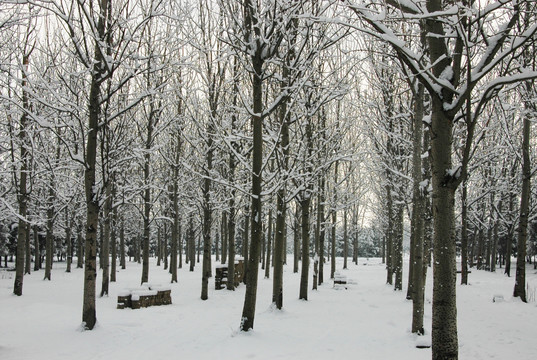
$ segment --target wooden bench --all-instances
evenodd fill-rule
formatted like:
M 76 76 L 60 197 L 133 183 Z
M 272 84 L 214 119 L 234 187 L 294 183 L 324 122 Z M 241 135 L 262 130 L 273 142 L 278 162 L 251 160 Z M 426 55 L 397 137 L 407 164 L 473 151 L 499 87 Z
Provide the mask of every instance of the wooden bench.
M 216 266 L 215 283 L 215 290 L 220 290 L 225 288 L 228 280 L 228 272 L 229 270 L 227 265 L 223 264 Z M 244 269 L 244 261 L 241 257 L 237 260 L 235 260 L 234 267 L 234 284 L 236 288 L 243 279 Z
M 128 308 L 137 309 L 153 306 L 167 305 L 172 303 L 171 296 L 171 289 L 168 287 L 163 287 L 159 285 L 153 285 L 145 283 L 139 288 L 124 290 L 118 294 L 118 299 L 117 308 L 120 309 Z
M 215 284 L 215 288 L 216 290 L 220 290 L 226 287 L 226 285 L 228 278 L 228 267 L 224 265 L 218 265 L 217 267 L 216 265 Z
M 341 285 L 346 285 L 347 283 L 347 276 L 345 275 L 343 275 L 338 272 L 337 271 L 334 275 L 334 285 L 338 284 Z

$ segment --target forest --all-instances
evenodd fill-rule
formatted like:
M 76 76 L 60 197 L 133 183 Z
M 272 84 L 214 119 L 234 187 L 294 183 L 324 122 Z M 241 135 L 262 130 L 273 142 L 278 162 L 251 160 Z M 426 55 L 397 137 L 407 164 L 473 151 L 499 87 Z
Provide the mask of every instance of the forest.
M 209 300 L 215 275 L 224 265 L 223 292 L 241 293 L 242 314 L 235 319 L 241 333 L 253 330 L 259 291 L 270 296 L 273 311 L 285 313 L 284 301 L 303 300 L 332 283 L 344 271 L 363 262 L 385 268 L 382 281 L 411 303 L 410 333 L 430 337 L 430 355 L 435 359 L 459 359 L 457 286 L 467 286 L 476 272 L 500 273 L 513 287 L 509 295 L 524 303 L 535 302 L 535 289 L 529 285 L 525 275 L 537 267 L 537 192 L 530 182 L 536 173 L 537 61 L 537 3 L 532 0 L 203 0 L 0 0 L 0 274 L 11 274 L 10 292 L 23 300 L 28 289 L 24 279 L 37 274 L 53 288 L 58 281 L 52 274 L 80 272 L 81 328 L 91 333 L 101 319 L 95 303 L 116 293 L 112 286 L 129 266 L 138 269 L 137 285 L 154 282 L 156 265 L 168 270 L 165 282 L 181 288 L 181 278 L 196 275 L 198 299 Z M 290 272 L 297 291 L 284 293 Z M 271 291 L 261 289 L 269 278 Z

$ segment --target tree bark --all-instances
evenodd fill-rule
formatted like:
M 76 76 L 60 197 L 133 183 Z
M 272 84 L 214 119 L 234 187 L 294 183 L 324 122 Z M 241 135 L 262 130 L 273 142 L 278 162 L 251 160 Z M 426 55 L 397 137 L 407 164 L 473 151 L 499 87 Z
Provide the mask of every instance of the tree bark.
M 461 285 L 468 285 L 468 225 L 467 202 L 467 178 L 462 184 L 461 210 L 462 225 L 461 232 Z
M 97 37 L 94 44 L 94 62 L 91 77 L 88 107 L 89 113 L 89 122 L 86 145 L 86 153 L 84 179 L 87 209 L 85 249 L 84 286 L 82 319 L 84 328 L 89 330 L 93 329 L 97 321 L 95 305 L 96 285 L 96 278 L 97 274 L 96 263 L 97 234 L 99 211 L 99 201 L 96 186 L 96 167 L 97 141 L 101 111 L 101 87 L 102 83 L 105 79 L 103 51 L 100 47 L 105 39 L 106 21 L 108 18 L 109 0 L 103 0 L 99 3 L 100 9 L 100 15 L 97 26 Z
M 33 225 L 32 228 L 33 232 L 34 248 L 34 258 L 35 256 L 34 263 L 34 271 L 38 271 L 40 269 L 40 265 L 41 253 L 39 239 L 39 230 L 37 226 L 38 225 Z
M 266 279 L 270 278 L 271 258 L 272 242 L 273 233 L 272 235 L 273 220 L 273 216 L 272 209 L 269 209 L 267 228 L 266 254 L 265 271 L 265 277 Z M 275 252 L 272 256 L 276 256 Z
M 27 80 L 27 69 L 29 65 L 29 54 L 23 53 L 22 63 L 23 67 L 22 72 L 22 79 L 21 83 L 22 91 L 22 104 L 23 112 L 20 121 L 20 129 L 19 134 L 21 163 L 19 183 L 18 186 L 17 199 L 19 207 L 19 216 L 17 234 L 16 261 L 15 268 L 16 268 L 13 293 L 18 296 L 22 295 L 24 271 L 24 263 L 26 240 L 26 229 L 27 223 L 26 219 L 28 210 L 28 197 L 27 180 L 28 176 L 30 155 L 28 149 L 28 137 L 27 133 L 28 123 L 28 119 L 27 110 L 29 110 L 29 103 L 28 94 L 26 90 Z
M 53 259 L 54 245 L 54 235 L 53 230 L 54 226 L 55 212 L 54 206 L 55 190 L 54 192 L 55 187 L 54 180 L 51 180 L 48 196 L 47 207 L 46 237 L 45 253 L 45 271 L 44 280 L 51 280 L 51 272 Z
M 420 335 L 424 335 L 423 317 L 424 309 L 424 274 L 423 270 L 424 240 L 425 195 L 427 191 L 423 182 L 422 154 L 423 150 L 422 141 L 423 143 L 424 90 L 423 85 L 419 84 L 415 97 L 413 129 L 413 154 L 412 158 L 413 194 L 411 226 L 411 234 L 413 250 L 412 282 L 412 286 L 409 286 L 410 295 L 413 302 L 412 325 L 411 331 Z
M 110 227 L 111 227 L 110 234 L 111 256 L 110 282 L 116 282 L 117 262 L 117 223 L 118 225 L 117 218 L 118 218 L 117 213 L 117 207 L 112 208 L 112 215 Z M 115 185 L 113 185 L 112 192 L 112 205 L 115 198 Z
M 295 206 L 294 221 L 293 248 L 294 248 L 293 257 L 293 273 L 298 273 L 299 264 L 300 260 L 300 240 L 301 236 L 300 231 L 300 217 L 301 219 L 300 211 L 300 207 L 298 204 Z
M 110 250 L 110 229 L 112 201 L 111 190 L 111 184 L 109 183 L 105 185 L 105 197 L 103 218 L 104 222 L 103 241 L 101 249 L 101 257 L 102 279 L 102 285 L 101 290 L 100 297 L 107 296 L 109 292 L 110 272 L 110 258 L 109 254 Z
M 394 290 L 398 291 L 402 291 L 403 267 L 403 239 L 404 223 L 403 225 L 404 217 L 404 205 L 398 204 L 396 207 L 396 213 L 395 226 L 394 226 L 396 233 L 394 237 L 393 256 L 393 270 L 395 275 Z
M 30 230 L 31 226 L 30 223 L 27 223 L 25 229 L 25 267 L 24 274 L 30 274 L 31 272 L 31 245 Z
M 257 49 L 256 53 L 252 58 L 252 65 L 253 69 L 252 80 L 253 104 L 253 114 L 251 118 L 253 133 L 252 176 L 251 211 L 251 239 L 250 258 L 244 262 L 247 264 L 246 283 L 246 290 L 241 323 L 241 330 L 246 331 L 253 329 L 254 323 L 257 289 L 260 249 L 263 234 L 262 223 L 262 203 L 261 199 L 262 189 L 263 145 L 263 119 L 261 115 L 263 111 L 263 68 L 264 62 L 261 55 L 261 49 Z M 252 9 L 247 0 L 247 14 Z
M 66 263 L 66 272 L 71 272 L 72 256 L 72 248 L 71 231 L 72 221 L 70 221 L 68 208 L 66 208 L 66 244 L 67 248 Z
M 526 246 L 528 231 L 529 205 L 530 195 L 530 180 L 531 176 L 530 153 L 530 144 L 531 122 L 529 116 L 525 113 L 523 123 L 522 166 L 522 186 L 519 224 L 518 228 L 517 251 L 516 276 L 513 297 L 519 297 L 523 302 L 527 302 L 526 295 L 526 283 L 525 270 Z M 526 82 L 526 90 L 529 95 L 532 87 L 531 82 Z M 525 102 L 526 111 L 530 109 L 529 100 Z
M 308 300 L 308 288 L 309 256 L 309 240 L 310 232 L 309 227 L 310 215 L 310 206 L 311 200 L 309 194 L 303 194 L 300 201 L 301 215 L 301 224 L 302 246 L 302 262 L 300 284 L 300 288 L 299 299 Z
M 452 185 L 452 178 L 448 175 L 452 168 L 451 152 L 453 120 L 444 113 L 442 100 L 433 97 L 432 102 L 432 136 L 431 146 L 432 168 L 433 198 L 433 224 L 434 228 L 433 243 L 433 304 L 432 327 L 432 339 L 433 359 L 458 359 L 457 313 L 456 302 L 456 244 L 454 230 L 454 213 L 455 191 L 456 187 Z

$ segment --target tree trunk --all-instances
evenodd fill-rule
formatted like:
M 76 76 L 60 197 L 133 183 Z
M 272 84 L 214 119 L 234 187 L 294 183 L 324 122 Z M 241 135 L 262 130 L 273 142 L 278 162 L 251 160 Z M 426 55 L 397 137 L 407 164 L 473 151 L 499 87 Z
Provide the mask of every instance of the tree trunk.
M 94 56 L 94 60 L 91 79 L 88 105 L 89 111 L 89 122 L 86 145 L 85 171 L 84 176 L 87 210 L 85 252 L 84 286 L 82 320 L 84 328 L 92 330 L 97 322 L 95 305 L 96 285 L 96 278 L 97 274 L 96 263 L 97 234 L 99 211 L 99 200 L 96 191 L 96 167 L 97 141 L 99 128 L 101 108 L 101 84 L 105 79 L 103 61 L 103 52 L 99 45 L 104 42 L 106 25 L 105 22 L 108 17 L 108 13 L 109 5 L 108 0 L 103 0 L 99 3 L 100 7 L 100 15 L 97 26 L 98 37 L 95 41 Z
M 249 260 L 249 250 L 248 246 L 249 242 L 249 227 L 250 223 L 249 216 L 249 208 L 250 207 L 246 206 L 244 216 L 243 236 L 242 237 L 242 253 L 244 260 L 243 279 L 243 283 L 247 285 L 247 279 Z
M 386 249 L 385 251 L 387 275 L 387 284 L 393 285 L 393 252 L 392 248 L 394 229 L 393 201 L 392 198 L 392 189 L 390 184 L 386 184 L 387 192 L 387 201 L 386 205 L 387 211 L 388 224 L 386 232 Z
M 32 228 L 33 232 L 34 248 L 34 258 L 35 256 L 34 263 L 34 271 L 38 271 L 40 269 L 40 265 L 41 253 L 39 239 L 39 230 L 36 224 Z
M 112 208 L 111 232 L 110 234 L 111 256 L 111 263 L 110 278 L 110 282 L 116 282 L 117 262 L 117 223 L 118 225 L 117 218 L 117 207 Z M 112 192 L 112 199 L 116 199 L 115 198 L 115 185 Z
M 171 243 L 170 265 L 171 275 L 171 283 L 177 283 L 178 281 L 177 275 L 178 263 L 178 243 L 179 239 L 178 236 L 179 224 L 178 201 L 178 168 L 176 164 L 173 169 L 173 182 L 171 196 L 172 210 L 172 214 Z M 178 155 L 176 155 L 176 160 L 178 159 Z
M 510 278 L 511 263 L 512 251 L 512 242 L 514 235 L 514 230 L 515 226 L 514 221 L 514 203 L 516 194 L 511 189 L 509 192 L 509 221 L 507 233 L 506 238 L 506 250 L 505 259 L 506 257 L 504 273 Z M 513 165 L 511 178 L 515 177 L 514 176 L 515 168 Z
M 337 204 L 337 192 L 334 188 L 334 203 L 331 212 L 332 217 L 331 232 L 331 271 L 330 278 L 334 280 L 334 276 L 336 269 L 336 241 L 337 219 L 337 210 L 336 212 Z M 336 161 L 334 171 L 334 184 L 338 184 L 338 166 L 340 162 Z
M 26 219 L 28 210 L 28 199 L 27 180 L 29 168 L 29 163 L 30 155 L 28 151 L 27 126 L 28 128 L 28 116 L 26 111 L 30 108 L 29 103 L 28 94 L 26 90 L 27 80 L 27 69 L 29 65 L 29 54 L 24 52 L 22 62 L 23 67 L 21 84 L 22 88 L 22 103 L 23 113 L 20 122 L 20 132 L 19 130 L 21 165 L 19 182 L 18 186 L 17 199 L 19 207 L 19 216 L 17 234 L 16 261 L 16 269 L 14 285 L 14 294 L 18 296 L 22 295 L 24 271 L 24 262 L 26 242 L 26 231 L 27 223 Z
M 300 211 L 300 207 L 298 204 L 295 206 L 294 221 L 294 230 L 293 239 L 294 241 L 293 246 L 294 250 L 293 255 L 294 255 L 293 260 L 293 273 L 298 273 L 299 264 L 300 258 L 300 240 L 301 236 L 300 231 L 300 217 L 301 219 Z
M 107 296 L 109 292 L 110 272 L 110 258 L 109 254 L 110 250 L 110 233 L 111 213 L 112 203 L 111 188 L 111 184 L 109 183 L 105 185 L 105 197 L 103 219 L 104 221 L 103 228 L 103 240 L 101 250 L 102 285 L 101 290 L 100 297 Z
M 301 215 L 301 224 L 302 246 L 302 263 L 300 283 L 300 288 L 299 299 L 306 300 L 308 299 L 308 288 L 309 256 L 309 246 L 310 248 L 309 239 L 310 233 L 309 229 L 310 213 L 310 206 L 311 200 L 309 194 L 305 193 L 302 197 L 300 201 Z
M 528 114 L 525 113 L 523 123 L 522 166 L 522 186 L 519 223 L 518 230 L 517 253 L 516 275 L 513 296 L 518 297 L 524 302 L 527 302 L 526 295 L 526 283 L 525 270 L 526 246 L 528 231 L 529 205 L 530 195 L 530 180 L 531 176 L 530 153 L 530 144 L 531 122 Z M 531 94 L 532 85 L 530 82 L 525 82 L 527 94 Z M 526 110 L 529 111 L 531 106 L 528 99 L 525 103 Z
M 151 200 L 151 189 L 149 185 L 150 179 L 150 163 L 151 159 L 150 152 L 153 139 L 153 109 L 151 109 L 147 127 L 147 135 L 145 147 L 144 162 L 144 186 L 145 186 L 143 198 L 144 206 L 143 227 L 142 260 L 142 269 L 141 284 L 149 282 L 149 254 L 150 232 L 150 222 Z
M 190 266 L 189 271 L 192 272 L 194 271 L 195 263 L 195 240 L 193 224 L 193 214 L 191 211 L 189 221 L 188 242 L 188 254 L 189 264 Z
M 453 179 L 448 175 L 452 168 L 451 152 L 453 120 L 444 113 L 442 100 L 433 97 L 432 102 L 432 132 L 434 136 L 431 143 L 433 198 L 433 224 L 434 228 L 433 243 L 433 274 L 434 278 L 433 287 L 432 340 L 433 359 L 458 359 L 458 352 L 456 293 L 456 245 L 454 229 L 454 217 L 455 187 L 452 183 Z
M 461 212 L 462 223 L 461 234 L 461 285 L 468 285 L 468 225 L 467 202 L 467 179 L 462 183 Z
M 501 198 L 499 202 L 498 203 L 496 216 L 495 214 L 494 219 L 495 217 L 493 228 L 493 240 L 491 258 L 491 266 L 490 270 L 491 272 L 495 272 L 496 270 L 497 246 L 498 248 L 499 234 L 500 218 L 497 213 L 501 214 L 502 210 L 502 202 Z M 500 265 L 501 267 L 501 262 Z
M 71 272 L 72 256 L 72 250 L 71 231 L 72 221 L 70 221 L 69 216 L 69 212 L 66 207 L 66 244 L 67 248 L 66 263 L 66 272 Z
M 210 202 L 211 200 L 211 175 L 213 167 L 213 157 L 214 149 L 212 136 L 215 132 L 213 122 L 216 121 L 216 109 L 212 99 L 214 95 L 212 91 L 210 91 L 209 96 L 212 109 L 212 115 L 206 130 L 206 134 L 207 138 L 206 143 L 206 155 L 205 174 L 203 182 L 203 224 L 202 228 L 203 234 L 203 253 L 202 276 L 201 300 L 208 300 L 208 280 L 211 276 L 211 243 L 212 211 Z
M 222 264 L 226 264 L 227 260 L 228 250 L 228 241 L 227 226 L 228 222 L 227 217 L 227 212 L 223 210 L 222 214 L 221 223 L 221 235 L 222 239 L 221 254 L 221 262 Z
M 264 62 L 261 55 L 260 48 L 252 58 L 253 73 L 252 78 L 253 104 L 253 114 L 251 118 L 253 131 L 252 177 L 251 210 L 252 221 L 250 258 L 245 261 L 247 272 L 246 290 L 241 323 L 241 330 L 246 331 L 253 329 L 255 313 L 257 289 L 260 248 L 263 234 L 262 229 L 262 203 L 261 199 L 262 189 L 263 145 L 263 119 L 261 115 L 263 111 L 263 80 L 262 76 Z M 248 5 L 248 12 L 251 7 Z
M 423 317 L 424 309 L 424 294 L 425 290 L 424 273 L 423 269 L 424 265 L 423 257 L 424 253 L 424 228 L 425 206 L 425 198 L 427 190 L 422 182 L 423 178 L 422 155 L 423 150 L 422 141 L 423 141 L 424 91 L 423 85 L 419 84 L 415 99 L 413 129 L 413 154 L 412 158 L 413 194 L 411 226 L 412 249 L 413 255 L 412 259 L 413 263 L 411 274 L 412 278 L 412 286 L 409 286 L 410 295 L 413 302 L 412 323 L 412 333 L 416 333 L 420 335 L 424 335 Z
M 396 207 L 396 214 L 395 224 L 394 228 L 396 233 L 394 237 L 393 256 L 393 269 L 395 276 L 394 290 L 398 291 L 402 291 L 403 267 L 403 239 L 404 223 L 403 225 L 404 217 L 404 205 L 398 204 Z
M 120 234 L 120 265 L 122 270 L 126 269 L 126 263 L 125 244 L 125 234 L 124 221 L 122 217 L 121 221 Z
M 320 182 L 318 211 L 317 215 L 319 219 L 318 223 L 319 227 L 319 237 L 318 241 L 319 245 L 319 250 L 318 254 L 319 258 L 318 279 L 318 284 L 321 285 L 324 281 L 324 264 L 325 242 L 325 203 L 326 199 L 325 193 L 326 189 L 326 174 L 322 171 Z
M 53 233 L 55 213 L 54 204 L 54 199 L 55 195 L 54 191 L 55 187 L 53 179 L 49 191 L 47 205 L 47 211 L 46 234 L 46 242 L 45 249 L 46 253 L 45 258 L 45 273 L 44 280 L 51 280 L 51 272 L 53 259 L 54 245 L 54 233 Z
M 162 254 L 163 250 L 162 245 L 162 241 L 161 230 L 159 225 L 157 225 L 157 264 L 156 264 L 159 268 L 161 265 L 161 261 L 163 257 Z
M 83 268 L 84 258 L 84 237 L 82 224 L 79 223 L 77 226 L 77 268 Z
M 347 269 L 348 259 L 348 214 L 347 209 L 345 209 L 343 219 L 344 223 L 343 246 L 343 269 Z
M 235 190 L 232 190 L 230 199 L 229 200 L 229 211 L 227 229 L 228 241 L 228 278 L 226 286 L 227 290 L 235 290 L 235 277 L 234 279 L 235 271 L 234 267 L 235 263 Z M 231 159 L 234 155 L 230 153 L 230 164 L 232 163 Z
M 266 279 L 270 278 L 271 259 L 272 241 L 272 235 L 273 237 L 272 230 L 273 216 L 272 209 L 269 209 L 268 219 L 267 230 L 266 253 L 266 257 L 265 276 Z M 272 255 L 276 257 L 276 254 Z

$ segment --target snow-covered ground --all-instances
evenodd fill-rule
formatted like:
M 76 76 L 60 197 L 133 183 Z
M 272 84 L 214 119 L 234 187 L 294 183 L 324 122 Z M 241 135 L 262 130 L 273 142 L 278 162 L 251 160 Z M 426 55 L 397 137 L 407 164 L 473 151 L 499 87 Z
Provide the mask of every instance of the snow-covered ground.
M 235 291 L 214 290 L 214 277 L 210 282 L 209 300 L 201 301 L 201 265 L 197 264 L 195 272 L 190 273 L 187 267 L 179 270 L 179 284 L 171 284 L 173 305 L 135 309 L 116 309 L 118 292 L 126 288 L 138 286 L 141 273 L 141 264 L 127 263 L 127 269 L 118 271 L 117 282 L 110 285 L 110 296 L 97 299 L 98 326 L 92 331 L 80 331 L 82 302 L 83 270 L 74 268 L 72 273 L 65 273 L 64 264 L 54 264 L 51 282 L 42 280 L 44 272 L 40 271 L 24 276 L 23 297 L 12 296 L 13 272 L 0 271 L 0 360 L 45 359 L 49 360 L 76 359 L 128 360 L 191 359 L 381 359 L 415 360 L 431 358 L 431 349 L 417 349 L 415 344 L 430 343 L 431 309 L 431 271 L 428 276 L 425 322 L 428 335 L 418 340 L 410 331 L 412 304 L 405 299 L 406 292 L 395 292 L 385 282 L 386 273 L 379 259 L 360 259 L 358 266 L 349 262 L 349 269 L 339 271 L 356 282 L 345 289 L 334 289 L 330 280 L 308 295 L 308 301 L 298 301 L 300 276 L 287 265 L 284 275 L 284 311 L 271 308 L 272 281 L 260 275 L 254 331 L 243 333 L 238 331 L 246 286 L 242 285 Z M 458 318 L 460 359 L 531 359 L 537 354 L 536 330 L 537 306 L 535 299 L 537 284 L 536 271 L 528 265 L 529 303 L 525 304 L 511 297 L 515 278 L 506 278 L 500 269 L 495 273 L 473 270 L 469 277 L 471 285 L 458 288 Z M 168 285 L 170 278 L 169 272 L 151 262 L 150 282 Z M 504 301 L 493 302 L 493 296 L 503 295 Z M 338 259 L 337 269 L 342 268 L 342 259 Z M 329 263 L 324 274 L 329 277 Z

